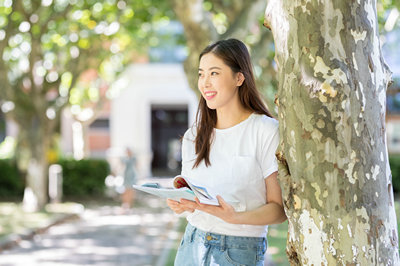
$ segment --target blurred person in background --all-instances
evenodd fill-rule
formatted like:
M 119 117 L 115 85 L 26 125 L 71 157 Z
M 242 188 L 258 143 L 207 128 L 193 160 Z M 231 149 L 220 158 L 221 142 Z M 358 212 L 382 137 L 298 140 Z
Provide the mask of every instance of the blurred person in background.
M 132 151 L 128 146 L 126 149 L 126 157 L 123 158 L 122 161 L 124 165 L 124 180 L 123 184 L 124 188 L 124 192 L 122 194 L 122 207 L 124 211 L 128 210 L 133 206 L 135 194 L 133 189 L 132 186 L 136 183 L 137 179 L 136 164 L 136 159 Z

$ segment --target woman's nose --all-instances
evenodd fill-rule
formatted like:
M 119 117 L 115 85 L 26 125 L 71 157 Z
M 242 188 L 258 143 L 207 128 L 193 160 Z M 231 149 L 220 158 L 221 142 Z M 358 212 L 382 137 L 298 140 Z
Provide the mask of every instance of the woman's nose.
M 208 75 L 207 74 L 204 78 L 204 85 L 205 87 L 209 87 L 211 84 L 210 80 L 210 76 Z

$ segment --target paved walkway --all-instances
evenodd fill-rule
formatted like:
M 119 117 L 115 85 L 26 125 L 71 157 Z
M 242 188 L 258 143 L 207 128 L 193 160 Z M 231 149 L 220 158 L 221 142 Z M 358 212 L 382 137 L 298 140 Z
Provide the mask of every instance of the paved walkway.
M 179 219 L 166 206 L 165 201 L 149 196 L 141 195 L 144 196 L 148 205 L 135 208 L 128 214 L 120 214 L 120 208 L 107 206 L 86 208 L 81 219 L 51 227 L 46 233 L 36 235 L 32 240 L 21 241 L 17 247 L 3 252 L 0 256 L 0 265 L 4 266 L 25 265 L 23 266 L 46 265 L 118 265 L 163 265 L 162 260 L 166 259 L 168 243 L 181 236 L 173 230 Z

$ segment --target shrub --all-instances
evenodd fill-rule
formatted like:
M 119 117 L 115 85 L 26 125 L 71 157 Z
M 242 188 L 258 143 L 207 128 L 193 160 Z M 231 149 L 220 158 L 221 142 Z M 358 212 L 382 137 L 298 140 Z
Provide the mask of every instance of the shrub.
M 84 159 L 79 161 L 71 159 L 61 159 L 58 163 L 62 166 L 63 172 L 63 194 L 66 196 L 86 196 L 103 195 L 105 188 L 105 180 L 106 176 L 110 173 L 109 166 L 106 160 L 96 159 Z
M 22 199 L 24 188 L 24 182 L 17 168 L 15 160 L 5 159 L 0 161 L 0 197 L 4 199 L 10 197 L 21 197 Z
M 395 192 L 400 192 L 400 155 L 390 155 L 389 160 L 390 165 L 391 169 L 392 175 L 393 188 Z

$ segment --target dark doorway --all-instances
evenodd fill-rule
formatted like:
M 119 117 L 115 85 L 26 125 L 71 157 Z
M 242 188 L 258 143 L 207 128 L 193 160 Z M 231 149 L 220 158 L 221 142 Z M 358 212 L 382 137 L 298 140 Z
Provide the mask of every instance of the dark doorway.
M 188 109 L 187 105 L 178 106 L 174 105 L 173 106 L 167 105 L 152 105 L 151 110 L 152 138 L 152 149 L 153 153 L 152 168 L 153 176 L 163 177 L 164 176 L 174 176 L 180 173 L 181 169 L 181 139 L 188 127 Z

